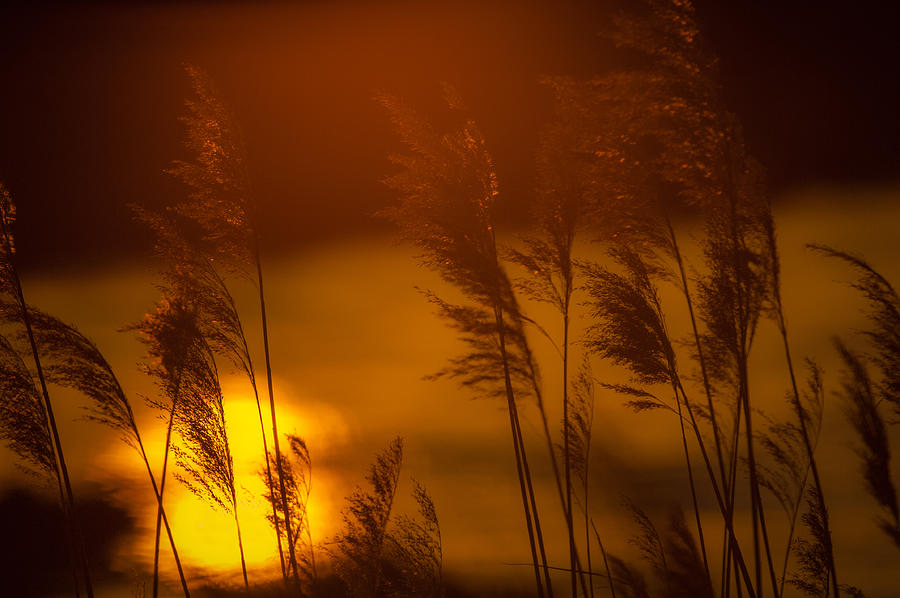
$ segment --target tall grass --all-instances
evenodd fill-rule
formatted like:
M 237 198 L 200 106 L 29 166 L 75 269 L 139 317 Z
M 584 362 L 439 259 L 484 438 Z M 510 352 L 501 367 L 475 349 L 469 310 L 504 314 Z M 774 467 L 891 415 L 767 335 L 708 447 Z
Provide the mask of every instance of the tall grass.
M 260 311 L 267 381 L 272 439 L 279 485 L 284 478 L 280 468 L 282 461 L 272 374 L 268 325 L 258 227 L 259 209 L 252 188 L 241 133 L 234 117 L 219 97 L 210 78 L 198 68 L 186 67 L 193 86 L 193 97 L 187 101 L 188 115 L 182 119 L 187 126 L 186 146 L 192 154 L 193 161 L 177 161 L 170 172 L 184 182 L 191 190 L 189 200 L 172 205 L 171 210 L 199 228 L 201 235 L 189 237 L 196 254 L 211 258 L 217 258 L 236 275 L 256 284 Z M 246 373 L 255 393 L 260 421 L 264 457 L 268 466 L 268 450 L 255 374 L 240 323 L 236 320 L 237 326 L 233 327 L 225 341 L 226 351 Z M 299 578 L 296 560 L 289 550 L 290 562 L 282 571 L 287 579 L 288 567 L 295 580 Z M 286 543 L 294 546 L 294 534 L 287 519 L 285 525 Z M 279 558 L 283 558 L 281 531 L 275 528 Z M 284 500 L 287 495 L 286 489 L 280 485 L 280 495 Z M 267 481 L 270 487 L 273 482 L 271 472 L 267 473 Z M 288 506 L 283 502 L 282 509 L 287 512 Z
M 552 306 L 559 313 L 560 321 L 549 329 L 558 327 L 561 332 L 556 342 L 547 334 L 560 353 L 562 366 L 561 377 L 563 421 L 562 440 L 563 474 L 561 481 L 545 410 L 542 403 L 538 405 L 567 525 L 571 576 L 570 583 L 573 598 L 577 595 L 577 586 L 580 581 L 584 595 L 588 593 L 586 575 L 576 575 L 581 569 L 574 529 L 572 464 L 569 443 L 573 435 L 569 396 L 572 301 L 576 286 L 573 252 L 577 236 L 585 226 L 595 186 L 590 176 L 590 161 L 586 159 L 586 117 L 580 113 L 581 105 L 570 96 L 571 87 L 561 82 L 551 83 L 555 98 L 554 120 L 543 132 L 539 146 L 537 165 L 538 181 L 538 197 L 534 212 L 536 233 L 523 238 L 525 250 L 507 249 L 505 257 L 525 271 L 527 275 L 515 281 L 516 288 L 527 298 Z M 544 333 L 544 328 L 532 323 Z
M 153 572 L 153 598 L 159 595 L 159 558 L 161 525 L 163 521 L 163 502 L 169 462 L 173 440 L 173 432 L 177 413 L 185 408 L 182 401 L 186 383 L 184 376 L 193 338 L 198 334 L 194 327 L 197 319 L 186 303 L 176 295 L 170 297 L 164 296 L 157 304 L 154 311 L 146 314 L 140 322 L 129 327 L 140 335 L 140 339 L 147 347 L 147 357 L 144 371 L 156 381 L 160 395 L 158 399 L 150 401 L 150 405 L 163 412 L 166 423 L 166 433 L 163 450 L 159 490 L 159 502 L 156 519 Z
M 7 321 L 11 321 L 23 328 L 26 344 L 35 368 L 40 390 L 43 412 L 46 417 L 46 429 L 51 441 L 50 447 L 55 464 L 54 468 L 61 483 L 62 505 L 71 539 L 73 561 L 77 560 L 80 564 L 80 569 L 88 598 L 93 598 L 93 589 L 84 542 L 75 510 L 75 502 L 68 469 L 48 389 L 47 383 L 32 324 L 31 313 L 25 299 L 18 271 L 15 264 L 15 244 L 11 226 L 15 222 L 16 210 L 14 202 L 5 187 L 0 184 L 0 276 L 3 294 L 11 296 L 13 302 L 4 309 Z M 78 592 L 78 580 L 76 575 L 76 595 Z M 42 443 L 41 439 L 35 439 L 35 443 Z M 38 449 L 36 445 L 30 448 Z
M 455 306 L 429 294 L 438 311 L 461 335 L 469 351 L 455 359 L 439 374 L 459 379 L 462 384 L 490 397 L 505 397 L 510 423 L 516 466 L 533 564 L 538 596 L 553 596 L 539 516 L 518 413 L 518 397 L 530 395 L 540 398 L 536 366 L 524 332 L 524 322 L 511 283 L 500 263 L 492 213 L 499 190 L 492 160 L 476 124 L 461 114 L 461 103 L 453 90 L 445 89 L 445 99 L 458 123 L 449 133 L 440 133 L 396 98 L 382 95 L 381 101 L 389 111 L 396 130 L 409 152 L 392 158 L 402 170 L 385 180 L 399 194 L 399 203 L 385 211 L 385 216 L 397 224 L 403 237 L 422 250 L 421 261 L 462 293 L 469 304 Z
M 290 511 L 285 512 L 279 508 L 273 515 L 267 515 L 267 519 L 273 527 L 278 528 L 282 525 L 281 520 L 289 517 L 294 534 L 294 544 L 286 548 L 293 554 L 303 576 L 309 583 L 314 584 L 318 581 L 318 573 L 316 563 L 316 548 L 312 539 L 311 523 L 307 509 L 312 487 L 312 463 L 306 442 L 295 434 L 286 434 L 290 451 L 283 455 L 283 462 L 280 468 L 273 468 L 284 473 L 286 479 L 284 485 L 288 493 L 287 501 L 283 501 L 280 495 L 264 497 L 277 507 L 287 502 Z M 269 463 L 261 469 L 260 475 L 266 482 L 276 455 L 269 453 Z M 269 486 L 271 492 L 279 493 L 281 484 Z M 297 550 L 302 536 L 304 545 L 301 550 Z
M 352 598 L 375 597 L 381 593 L 385 552 L 388 547 L 388 530 L 400 475 L 403 449 L 402 441 L 399 437 L 394 439 L 384 451 L 378 454 L 366 478 L 372 488 L 369 492 L 358 487 L 347 499 L 349 504 L 343 514 L 343 530 L 336 540 L 336 548 L 339 556 L 338 571 Z
M 249 587 L 241 530 L 238 514 L 238 505 L 233 460 L 227 433 L 224 408 L 224 402 L 214 355 L 209 345 L 195 324 L 187 329 L 187 349 L 181 374 L 180 402 L 182 406 L 174 411 L 174 428 L 182 439 L 182 443 L 173 445 L 172 449 L 177 463 L 183 472 L 174 474 L 193 493 L 211 505 L 219 507 L 233 516 L 236 531 L 244 585 Z
M 88 410 L 88 418 L 118 431 L 124 443 L 138 451 L 147 471 L 158 506 L 158 517 L 162 519 L 169 539 L 184 594 L 189 598 L 188 588 L 172 532 L 163 506 L 162 483 L 158 486 L 146 453 L 130 402 L 112 369 L 95 344 L 76 329 L 46 314 L 31 309 L 32 319 L 36 336 L 48 362 L 47 372 L 49 381 L 80 391 L 91 400 Z M 156 552 L 158 556 L 158 526 Z M 154 571 L 154 590 L 157 579 Z
M 849 348 L 841 340 L 836 340 L 836 347 L 845 367 L 841 394 L 844 400 L 847 417 L 859 437 L 860 445 L 858 453 L 862 461 L 866 490 L 883 511 L 877 525 L 900 550 L 900 505 L 890 469 L 891 451 L 887 430 L 889 424 L 896 425 L 896 419 L 888 419 L 883 412 L 887 408 L 893 418 L 900 416 L 900 297 L 892 284 L 863 258 L 847 252 L 812 244 L 811 248 L 828 257 L 837 258 L 853 268 L 859 277 L 851 284 L 866 299 L 869 328 L 862 332 L 870 347 L 870 354 L 861 354 Z M 876 377 L 871 374 L 872 368 L 877 372 Z

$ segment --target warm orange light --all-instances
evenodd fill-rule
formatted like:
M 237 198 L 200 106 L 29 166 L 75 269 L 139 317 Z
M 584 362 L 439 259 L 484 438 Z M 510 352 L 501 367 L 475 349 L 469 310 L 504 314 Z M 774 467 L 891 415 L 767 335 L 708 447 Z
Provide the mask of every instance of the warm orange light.
M 237 494 L 237 508 L 249 578 L 256 583 L 281 575 L 274 531 L 265 517 L 271 514 L 271 505 L 264 497 L 265 485 L 258 472 L 264 464 L 258 411 L 254 398 L 239 387 L 233 390 L 225 388 L 226 425 L 234 464 Z M 165 506 L 182 562 L 186 570 L 202 570 L 206 574 L 228 581 L 237 581 L 240 577 L 240 557 L 233 515 L 214 508 L 191 493 L 173 477 L 173 457 L 170 453 L 170 467 L 165 490 Z M 288 448 L 283 433 L 295 433 L 307 439 L 311 432 L 318 441 L 319 435 L 311 430 L 307 421 L 285 401 L 285 405 L 278 408 L 278 424 L 282 438 L 281 447 L 283 451 Z M 152 563 L 154 530 L 151 524 L 144 529 L 138 541 L 140 556 L 145 563 Z M 312 528 L 313 541 L 320 541 L 316 534 L 329 527 L 324 525 L 316 497 L 312 496 L 307 509 Z M 161 453 L 165 431 L 160 421 L 147 435 L 146 445 L 151 456 Z M 175 575 L 174 564 L 168 542 L 164 534 L 161 547 L 160 565 L 166 579 Z M 264 403 L 263 412 L 269 450 L 273 450 L 269 415 Z M 142 521 L 155 521 L 155 507 L 148 504 L 146 513 L 141 516 Z M 323 492 L 323 485 L 314 468 L 313 473 L 313 491 Z

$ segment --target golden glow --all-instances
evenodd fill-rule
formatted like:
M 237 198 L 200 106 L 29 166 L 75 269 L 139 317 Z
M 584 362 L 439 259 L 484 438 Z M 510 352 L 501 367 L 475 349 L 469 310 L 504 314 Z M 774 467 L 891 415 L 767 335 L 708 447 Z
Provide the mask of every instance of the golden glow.
M 255 400 L 244 391 L 246 384 L 236 383 L 224 389 L 227 431 L 234 463 L 237 494 L 237 506 L 248 573 L 257 582 L 280 574 L 275 535 L 266 518 L 272 507 L 263 497 L 265 485 L 258 473 L 263 464 L 259 417 Z M 201 570 L 216 577 L 235 578 L 240 577 L 240 555 L 238 551 L 236 530 L 232 514 L 213 508 L 190 492 L 173 477 L 171 459 L 165 492 L 165 506 L 183 565 L 186 570 Z M 282 451 L 286 449 L 284 433 L 294 433 L 320 444 L 324 429 L 330 430 L 330 438 L 337 441 L 342 437 L 340 421 L 326 414 L 303 416 L 285 400 L 278 408 L 278 420 Z M 331 493 L 326 490 L 328 476 L 316 468 L 315 459 L 313 465 L 313 491 L 308 508 L 314 543 L 321 540 L 321 534 L 330 533 L 332 513 L 320 504 Z M 165 430 L 162 420 L 157 420 L 156 426 L 148 430 L 147 449 L 151 459 L 162 452 Z M 142 547 L 140 556 L 145 563 L 152 563 L 153 527 L 148 523 L 136 545 Z M 167 578 L 175 574 L 171 550 L 164 534 L 161 546 L 160 566 Z M 273 450 L 271 436 L 271 420 L 265 401 L 263 405 L 263 417 L 269 449 Z M 148 504 L 141 521 L 155 522 L 155 505 Z M 132 454 L 129 469 L 134 463 Z

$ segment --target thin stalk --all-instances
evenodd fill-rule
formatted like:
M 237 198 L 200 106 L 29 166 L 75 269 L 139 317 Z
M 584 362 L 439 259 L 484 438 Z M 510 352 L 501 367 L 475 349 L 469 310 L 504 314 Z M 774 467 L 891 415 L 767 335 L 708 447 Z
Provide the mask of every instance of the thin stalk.
M 283 471 L 275 405 L 267 321 L 266 307 L 264 293 L 262 269 L 258 241 L 258 237 L 254 237 L 254 253 L 255 257 L 258 283 L 258 294 L 260 306 L 267 380 L 272 425 L 273 441 L 276 458 L 276 467 L 279 480 L 287 541 L 289 548 L 294 546 L 289 514 L 289 510 Z M 299 583 L 298 567 L 293 549 L 289 553 L 289 563 L 295 580 Z
M 571 573 L 571 588 L 572 598 L 577 598 L 576 564 L 575 557 L 576 552 L 573 519 L 571 471 L 569 437 L 570 431 L 568 385 L 569 316 L 568 311 L 568 294 L 565 301 L 563 316 L 563 346 L 562 369 L 564 440 L 564 463 L 566 498 L 566 508 L 567 516 L 566 520 L 569 543 L 569 550 Z
M 736 497 L 736 481 L 738 457 L 740 433 L 741 415 L 741 411 L 738 407 L 735 411 L 735 420 L 733 424 L 733 430 L 730 447 L 728 490 L 729 520 L 733 523 L 734 508 Z M 730 588 L 730 580 L 731 564 L 734 563 L 735 571 L 737 571 L 737 565 L 731 550 L 731 545 L 729 544 L 727 555 L 728 568 L 726 570 L 726 588 Z M 735 585 L 738 596 L 740 598 L 741 594 L 741 587 L 736 578 Z M 726 529 L 726 540 L 728 534 Z
M 729 203 L 729 219 L 733 257 L 735 261 L 732 265 L 737 298 L 738 314 L 738 372 L 740 393 L 738 401 L 743 401 L 751 490 L 751 513 L 753 521 L 753 533 L 757 590 L 762 597 L 762 565 L 760 552 L 759 527 L 765 528 L 764 516 L 753 444 L 752 421 L 749 391 L 748 356 L 750 341 L 748 334 L 750 330 L 750 315 L 745 308 L 745 299 L 742 289 L 740 274 L 742 269 L 737 261 L 739 255 L 747 255 L 747 250 L 744 241 L 737 229 L 737 211 L 735 189 L 732 168 L 728 167 L 726 171 L 726 193 Z M 763 548 L 766 554 L 773 582 L 775 582 L 775 573 L 772 565 L 771 548 L 763 528 Z M 773 591 L 777 593 L 777 583 L 773 583 Z M 727 155 L 731 158 L 730 150 Z
M 717 460 L 723 485 L 726 477 L 723 454 L 718 426 L 706 361 L 704 354 L 692 301 L 690 289 L 688 283 L 685 265 L 680 250 L 675 231 L 668 214 L 664 214 L 665 222 L 668 230 L 673 252 L 679 271 L 681 283 L 681 289 L 684 295 L 692 328 L 695 347 L 697 351 L 704 391 L 706 396 L 714 438 Z
M 603 560 L 607 578 L 609 581 L 609 587 L 611 594 L 611 598 L 616 598 L 613 580 L 608 561 L 606 552 L 603 545 L 600 535 L 593 520 L 591 518 L 591 527 L 592 527 L 596 537 L 598 545 L 600 549 Z
M 675 231 L 668 213 L 663 211 L 664 220 L 668 231 L 672 249 L 679 272 L 681 285 L 692 328 L 693 337 L 698 360 L 700 367 L 703 386 L 707 401 L 714 438 L 714 443 L 719 471 L 721 477 L 723 490 L 728 491 L 729 485 L 725 469 L 723 451 L 721 444 L 721 436 L 716 415 L 706 361 L 700 337 L 685 266 Z M 725 569 L 729 567 L 730 543 L 728 538 L 724 538 L 723 543 L 726 548 L 723 551 L 723 581 L 724 585 L 722 594 L 724 598 L 728 598 L 730 591 L 730 585 L 727 581 L 728 573 Z M 729 534 L 727 525 L 724 534 Z
M 774 564 L 769 541 L 765 516 L 765 512 L 762 506 L 762 499 L 759 491 L 757 488 L 757 499 L 760 505 L 760 526 L 764 545 L 766 548 L 766 556 L 773 592 L 776 597 L 780 596 L 779 591 L 779 586 L 775 572 Z
M 78 563 L 75 555 L 77 554 L 75 542 L 70 524 L 70 516 L 64 488 L 62 478 L 58 468 L 54 467 L 54 472 L 59 492 L 60 504 L 63 514 L 63 525 L 67 543 L 70 553 L 73 583 L 76 598 L 80 598 L 81 594 L 80 589 L 80 582 L 78 574 Z
M 163 498 L 167 473 L 168 460 L 171 444 L 172 431 L 180 393 L 180 379 L 182 370 L 180 366 L 174 387 L 176 391 L 169 413 L 164 449 L 163 461 L 158 494 L 158 504 L 156 521 L 153 576 L 153 598 L 158 598 L 160 541 L 162 522 L 164 515 Z M 182 585 L 187 594 L 187 588 L 176 553 L 176 560 L 182 580 Z M 173 546 L 174 553 L 174 541 Z
M 686 437 L 684 417 L 682 411 L 682 406 L 677 387 L 673 382 L 673 389 L 679 420 L 682 442 L 693 506 L 702 556 L 705 570 L 711 588 L 712 582 L 709 567 L 705 541 L 701 520 L 697 495 L 692 466 Z
M 739 368 L 743 390 L 743 405 L 748 455 L 748 463 L 750 472 L 752 517 L 754 521 L 753 530 L 756 557 L 757 561 L 755 570 L 758 590 L 762 596 L 762 584 L 763 568 L 762 557 L 765 556 L 768 566 L 774 594 L 777 598 L 778 586 L 766 527 L 764 510 L 760 492 L 752 439 L 752 423 L 749 404 L 749 388 L 746 364 L 746 359 L 742 358 Z M 759 553 L 762 548 L 763 554 Z
M 495 306 L 494 311 L 504 371 L 504 377 L 508 411 L 519 482 L 534 569 L 538 598 L 544 598 L 544 586 L 541 578 L 540 567 L 538 560 L 532 517 L 522 464 L 522 456 L 521 451 L 524 446 L 520 439 L 520 430 L 517 425 L 517 415 L 506 352 L 502 315 L 499 307 Z
M 694 434 L 699 446 L 705 467 L 713 489 L 717 504 L 725 522 L 730 538 L 729 542 L 741 574 L 747 587 L 750 598 L 756 598 L 756 594 L 738 543 L 733 530 L 733 523 L 727 515 L 729 509 L 724 500 L 713 470 L 711 461 L 691 407 L 680 379 L 676 377 L 676 382 L 684 400 Z
M 587 568 L 588 572 L 592 573 L 592 569 L 589 524 L 590 521 L 589 516 L 589 473 L 590 437 L 588 437 L 586 442 L 584 471 L 585 473 L 583 483 L 584 505 L 585 541 L 585 549 L 587 561 Z M 589 588 L 590 598 L 594 598 L 594 590 L 593 583 L 590 583 Z M 591 409 L 594 406 L 592 400 Z
M 266 473 L 266 481 L 270 496 L 270 502 L 272 509 L 272 520 L 276 536 L 277 550 L 283 579 L 287 580 L 287 570 L 282 543 L 282 535 L 277 510 L 277 500 L 275 495 L 270 462 L 265 427 L 254 366 L 249 348 L 239 316 L 236 320 L 237 330 L 243 352 L 243 356 L 246 360 L 245 367 L 253 392 L 258 414 Z M 224 281 L 213 268 L 211 272 L 216 279 L 229 301 L 233 302 Z
M 240 555 L 241 561 L 242 573 L 245 586 L 245 589 L 249 589 L 249 585 L 245 558 L 242 540 L 242 536 L 238 516 L 237 502 L 234 490 L 232 488 L 232 496 L 234 520 L 236 529 Z
M 822 515 L 824 534 L 828 542 L 827 546 L 831 578 L 834 598 L 840 598 L 840 592 L 836 572 L 836 565 L 833 550 L 828 512 L 826 507 L 815 455 L 802 407 L 795 372 L 793 366 L 785 319 L 781 300 L 780 291 L 777 280 L 775 286 L 777 323 L 783 342 L 785 357 L 790 376 L 794 400 L 792 402 L 795 409 L 800 426 L 802 436 L 807 454 L 808 462 L 807 475 L 811 470 L 817 491 L 817 498 Z M 790 553 L 790 545 L 796 518 L 796 510 L 788 538 L 788 557 Z M 786 575 L 787 561 L 786 557 L 780 586 L 783 590 L 784 579 Z M 804 484 L 801 488 L 801 497 L 806 482 L 804 477 Z
M 158 487 L 147 457 L 142 441 L 135 426 L 134 430 L 140 453 L 148 473 L 154 493 L 157 499 L 158 509 L 158 516 L 164 520 L 171 547 L 185 597 L 190 598 L 190 595 L 181 563 L 172 533 L 167 520 L 163 506 L 162 491 L 162 480 L 159 488 Z M 154 596 L 158 587 L 158 554 L 159 528 L 157 528 L 157 540 L 156 555 L 154 571 Z
M 533 387 L 535 392 L 536 401 L 548 452 L 553 471 L 561 507 L 567 521 L 570 519 L 571 515 L 567 507 L 565 494 L 557 460 L 547 417 L 543 402 L 542 395 L 539 389 L 535 383 Z M 579 570 L 581 570 L 580 556 L 578 554 L 576 548 L 575 557 L 575 561 Z M 581 580 L 583 592 L 587 595 L 587 590 L 586 581 L 582 575 Z
M 523 470 L 528 491 L 534 522 L 535 535 L 547 586 L 548 598 L 553 598 L 553 592 L 548 570 L 548 563 L 534 490 L 524 442 L 520 421 L 518 415 L 518 410 L 515 406 L 514 417 L 522 458 Z
M 249 351 L 247 351 L 248 361 L 248 367 L 251 373 L 251 382 L 258 411 L 261 434 L 266 466 L 266 476 L 267 486 L 269 490 L 273 521 L 276 535 L 278 552 L 283 579 L 287 580 L 287 570 L 285 562 L 281 538 L 281 531 L 277 512 L 273 481 L 265 431 L 265 427 L 258 390 L 255 378 L 253 374 L 252 363 L 249 362 Z M 246 341 L 243 342 L 246 350 Z

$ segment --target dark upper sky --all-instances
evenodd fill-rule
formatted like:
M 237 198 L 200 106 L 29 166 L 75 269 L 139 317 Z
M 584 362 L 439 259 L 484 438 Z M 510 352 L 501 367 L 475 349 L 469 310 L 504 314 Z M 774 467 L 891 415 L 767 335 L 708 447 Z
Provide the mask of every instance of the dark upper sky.
M 548 115 L 548 97 L 537 82 L 543 74 L 592 75 L 609 65 L 609 52 L 595 34 L 609 16 L 608 2 L 525 2 L 419 2 L 193 3 L 100 4 L 16 9 L 0 14 L 0 133 L 0 177 L 20 204 L 19 242 L 23 258 L 33 265 L 76 265 L 142 249 L 150 242 L 130 220 L 128 202 L 160 204 L 183 192 L 181 186 L 162 172 L 174 158 L 183 158 L 181 116 L 189 85 L 180 64 L 200 65 L 211 74 L 244 127 L 255 182 L 267 214 L 266 233 L 269 246 L 295 245 L 372 228 L 370 215 L 390 198 L 378 181 L 390 168 L 385 155 L 397 147 L 381 109 L 371 99 L 377 90 L 393 91 L 426 108 L 434 102 L 439 80 L 454 82 L 478 119 L 495 155 L 505 200 L 528 197 L 532 182 L 530 169 L 537 130 Z M 760 0 L 696 1 L 706 37 L 719 56 L 726 96 L 744 123 L 749 147 L 766 164 L 775 190 L 816 182 L 858 182 L 896 179 L 900 157 L 900 120 L 896 62 L 900 54 L 886 2 L 860 2 L 830 9 L 827 3 Z

